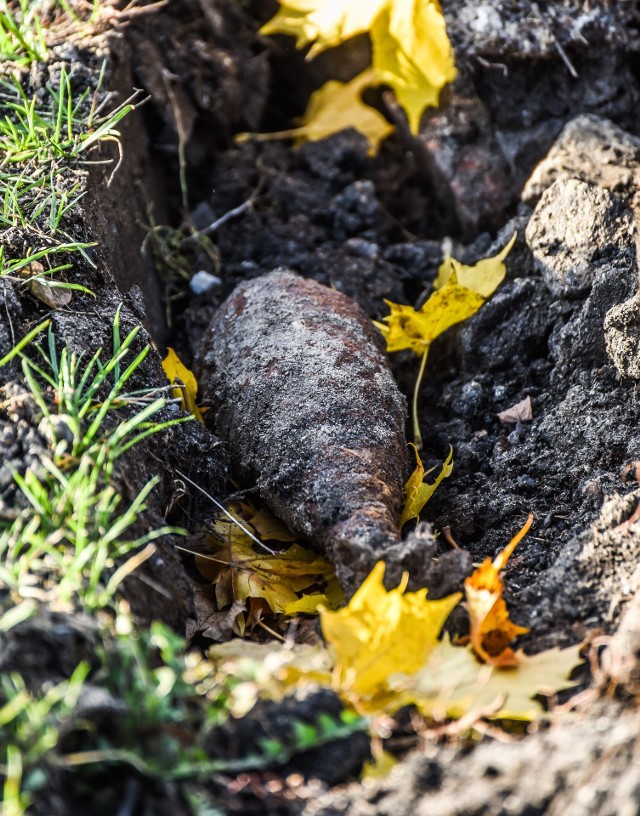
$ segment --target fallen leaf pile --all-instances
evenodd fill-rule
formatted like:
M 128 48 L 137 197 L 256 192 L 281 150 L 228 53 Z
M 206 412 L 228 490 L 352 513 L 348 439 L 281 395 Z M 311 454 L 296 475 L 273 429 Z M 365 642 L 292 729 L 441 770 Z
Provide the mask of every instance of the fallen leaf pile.
M 580 646 L 550 650 L 530 657 L 509 647 L 515 636 L 526 631 L 510 622 L 502 594 L 502 583 L 498 574 L 530 525 L 531 519 L 493 562 L 488 558 L 465 583 L 465 595 L 471 621 L 471 637 L 466 645 L 454 645 L 446 633 L 441 637 L 443 625 L 461 599 L 460 593 L 440 600 L 428 600 L 427 591 L 405 592 L 406 582 L 388 592 L 383 585 L 384 565 L 379 562 L 346 607 L 336 611 L 320 608 L 322 631 L 327 645 L 251 644 L 248 650 L 231 643 L 213 647 L 209 655 L 218 671 L 244 672 L 248 683 L 254 670 L 262 673 L 261 683 L 252 689 L 254 699 L 261 695 L 277 699 L 304 683 L 332 687 L 354 711 L 370 716 L 390 715 L 405 705 L 414 705 L 428 721 L 438 721 L 463 717 L 533 720 L 543 715 L 543 708 L 532 698 L 568 688 L 575 684 L 567 678 L 580 662 Z
M 332 80 L 321 88 L 322 98 L 314 94 L 301 126 L 294 134 L 299 138 L 318 139 L 352 125 L 369 138 L 372 151 L 376 151 L 379 141 L 393 129 L 384 118 L 362 103 L 360 95 L 364 88 L 382 84 L 392 88 L 400 105 L 406 112 L 411 131 L 417 134 L 422 113 L 429 106 L 437 106 L 441 89 L 456 76 L 454 56 L 446 31 L 445 21 L 437 0 L 374 0 L 364 3 L 359 0 L 279 0 L 281 6 L 275 16 L 261 28 L 263 34 L 283 33 L 295 37 L 299 49 L 311 45 L 308 55 L 309 59 L 360 34 L 369 34 L 372 48 L 372 66 L 345 86 Z M 278 134 L 285 137 L 292 132 Z
M 240 633 L 251 630 L 263 617 L 316 614 L 319 606 L 337 607 L 345 600 L 332 566 L 326 558 L 300 545 L 290 531 L 265 508 L 257 509 L 247 503 L 241 502 L 231 505 L 228 516 L 220 516 L 212 522 L 210 533 L 198 542 L 192 541 L 182 548 L 194 555 L 197 569 L 213 585 L 217 610 L 225 610 L 240 602 L 243 610 L 238 613 L 238 626 Z
M 417 310 L 410 306 L 386 301 L 391 313 L 381 322 L 373 321 L 384 337 L 388 353 L 409 349 L 421 357 L 421 364 L 414 391 L 412 406 L 413 427 L 417 448 L 421 447 L 421 436 L 417 414 L 417 400 L 431 343 L 447 329 L 474 315 L 504 279 L 506 272 L 505 260 L 517 238 L 515 233 L 507 244 L 495 257 L 481 260 L 473 266 L 466 266 L 447 255 L 440 267 L 434 286 L 434 291 L 421 308 Z

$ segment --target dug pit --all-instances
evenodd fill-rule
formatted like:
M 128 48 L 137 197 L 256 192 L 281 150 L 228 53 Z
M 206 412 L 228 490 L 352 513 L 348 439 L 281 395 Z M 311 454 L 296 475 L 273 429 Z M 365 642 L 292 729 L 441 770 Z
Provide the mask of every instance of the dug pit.
M 338 67 L 356 64 L 363 57 L 359 45 L 308 66 L 285 38 L 267 42 L 255 32 L 270 15 L 261 4 L 180 0 L 137 19 L 103 42 L 111 60 L 111 86 L 124 95 L 141 86 L 149 101 L 122 124 L 123 162 L 110 185 L 106 168 L 91 168 L 79 222 L 88 239 L 98 241 L 98 270 L 82 269 L 98 300 L 77 298 L 72 309 L 52 312 L 59 335 L 78 349 L 108 344 L 114 311 L 121 302 L 124 328 L 143 323 L 161 349 L 171 344 L 189 366 L 198 357 L 211 317 L 236 286 L 283 267 L 348 295 L 373 320 L 388 313 L 383 300 L 414 304 L 429 290 L 443 257 L 443 240 L 463 262 L 493 255 L 517 232 L 505 282 L 478 314 L 434 343 L 420 400 L 425 464 L 437 465 L 453 445 L 455 470 L 427 505 L 423 517 L 437 533 L 446 528 L 467 555 L 451 557 L 450 543 L 426 533 L 428 557 L 411 561 L 413 586 L 429 586 L 433 596 L 457 589 L 474 562 L 496 554 L 533 511 L 535 526 L 512 557 L 506 576 L 511 617 L 531 631 L 521 642 L 531 652 L 615 632 L 631 597 L 639 591 L 640 538 L 632 516 L 640 500 L 637 208 L 635 185 L 640 155 L 637 13 L 623 4 L 562 3 L 542 13 L 536 4 L 450 3 L 444 7 L 461 74 L 414 138 L 400 127 L 373 158 L 363 137 L 353 130 L 295 148 L 288 142 L 234 141 L 235 133 L 282 129 L 304 108 L 305 95 Z M 532 793 L 509 756 L 492 744 L 470 753 L 434 744 L 369 794 L 354 783 L 336 795 L 334 777 L 291 801 L 246 796 L 256 811 L 310 815 L 420 812 L 470 814 L 494 811 L 509 797 L 509 813 L 548 812 L 594 813 L 578 803 L 569 812 L 562 783 Z M 122 490 L 133 494 L 155 472 L 164 480 L 141 523 L 148 526 L 165 519 L 195 531 L 212 513 L 211 503 L 192 483 L 219 500 L 254 487 L 210 428 L 191 423 L 133 453 L 122 477 Z M 523 768 L 556 766 L 569 791 L 602 792 L 603 813 L 620 812 L 635 797 L 631 788 L 614 791 L 613 778 L 584 781 L 566 746 L 583 745 L 583 763 L 612 748 L 638 759 L 632 720 L 623 722 L 617 702 L 611 703 L 550 735 L 536 734 L 516 746 Z M 181 632 L 197 617 L 192 561 L 170 541 L 125 584 L 125 593 L 141 618 L 166 620 Z M 5 508 L 15 499 L 7 465 L 25 470 L 44 444 L 26 407 L 0 416 L 0 433 L 5 444 L 0 497 Z M 7 290 L 4 301 L 12 331 L 0 325 L 0 358 L 14 336 L 40 316 L 41 303 L 17 301 Z M 410 395 L 417 369 L 416 357 L 401 352 L 390 360 L 399 388 Z M 483 776 L 484 790 L 469 801 L 457 794 L 467 774 Z M 529 397 L 532 418 L 503 421 L 498 415 Z M 164 383 L 159 357 L 141 388 Z M 68 669 L 53 650 L 46 672 L 62 677 Z M 2 669 L 24 669 L 20 656 L 8 647 Z M 597 717 L 613 724 L 610 736 L 592 729 Z M 91 650 L 91 636 L 78 635 L 79 657 Z M 261 397 L 268 405 L 279 397 L 267 387 Z

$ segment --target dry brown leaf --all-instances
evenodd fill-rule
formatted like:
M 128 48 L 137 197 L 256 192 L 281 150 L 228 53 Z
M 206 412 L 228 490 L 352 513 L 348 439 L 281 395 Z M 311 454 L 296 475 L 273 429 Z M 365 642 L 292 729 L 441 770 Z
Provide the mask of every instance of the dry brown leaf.
M 528 395 L 525 399 L 515 404 L 509 408 L 496 414 L 500 421 L 505 424 L 515 424 L 518 422 L 527 422 L 532 421 L 533 415 L 531 397 Z
M 47 306 L 53 309 L 57 309 L 67 305 L 72 301 L 72 292 L 65 288 L 54 287 L 51 282 L 46 283 L 37 278 L 27 281 L 27 286 L 32 295 Z
M 201 636 L 216 642 L 223 642 L 229 640 L 234 632 L 238 633 L 238 618 L 244 611 L 244 604 L 237 602 L 227 609 L 222 611 L 218 610 L 209 593 L 206 593 L 199 587 L 194 590 L 193 596 L 195 617 L 187 620 L 185 627 L 185 636 L 188 641 L 198 636 Z

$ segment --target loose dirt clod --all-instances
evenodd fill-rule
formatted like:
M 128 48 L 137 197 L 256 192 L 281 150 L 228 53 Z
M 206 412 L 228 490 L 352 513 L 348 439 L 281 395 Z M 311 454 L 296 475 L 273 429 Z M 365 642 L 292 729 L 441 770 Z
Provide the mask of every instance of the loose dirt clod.
M 406 408 L 370 321 L 355 303 L 342 294 L 286 270 L 280 270 L 238 286 L 216 314 L 205 336 L 199 363 L 199 380 L 205 400 L 214 404 L 216 425 L 244 477 L 256 478 L 262 497 L 293 530 L 307 537 L 333 560 L 340 580 L 347 589 L 354 589 L 389 547 L 399 543 L 398 520 L 407 458 L 404 432 Z

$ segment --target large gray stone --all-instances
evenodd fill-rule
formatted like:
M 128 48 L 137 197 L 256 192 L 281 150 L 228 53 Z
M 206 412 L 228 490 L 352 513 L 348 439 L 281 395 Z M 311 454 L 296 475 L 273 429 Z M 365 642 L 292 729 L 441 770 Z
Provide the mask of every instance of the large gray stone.
M 604 325 L 605 341 L 608 354 L 621 376 L 635 380 L 640 380 L 640 293 L 636 293 L 634 296 L 610 309 L 605 318 Z
M 522 199 L 526 204 L 535 205 L 545 191 L 562 175 L 567 175 L 599 186 L 616 193 L 627 203 L 631 204 L 640 185 L 640 139 L 623 130 L 608 119 L 589 114 L 585 114 L 576 117 L 567 123 L 547 155 L 536 167 L 523 189 Z
M 530 220 L 525 233 L 527 243 L 533 255 L 535 265 L 551 292 L 557 296 L 579 296 L 589 292 L 598 269 L 607 264 L 622 262 L 634 245 L 634 232 L 632 215 L 619 199 L 599 187 L 565 175 L 557 179 L 543 194 Z

